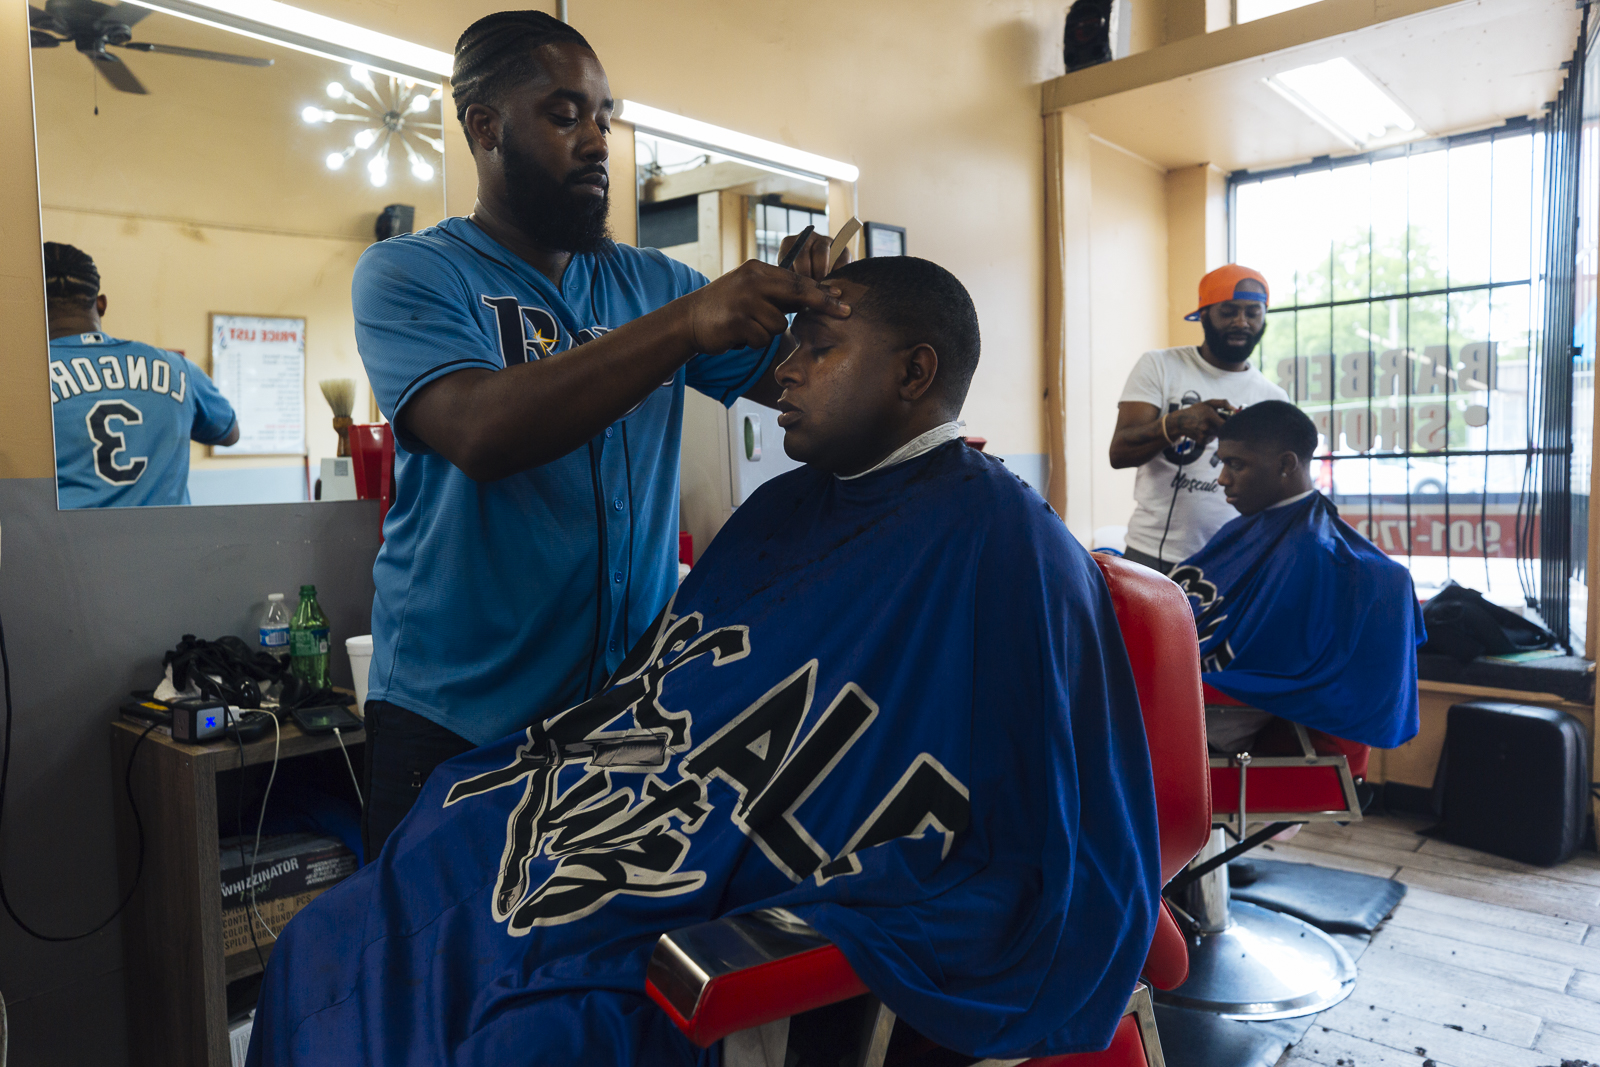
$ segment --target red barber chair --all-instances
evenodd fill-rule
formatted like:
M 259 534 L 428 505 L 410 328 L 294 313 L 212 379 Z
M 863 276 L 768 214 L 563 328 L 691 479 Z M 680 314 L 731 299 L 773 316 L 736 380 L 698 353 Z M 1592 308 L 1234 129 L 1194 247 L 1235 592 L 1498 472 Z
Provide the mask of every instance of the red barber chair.
M 798 917 L 781 909 L 769 909 L 683 929 L 661 937 L 648 968 L 647 993 L 700 1048 L 725 1038 L 724 1055 L 732 1063 L 781 1063 L 790 1040 L 789 1019 L 806 1012 L 840 1012 L 828 1022 L 831 1030 L 853 1029 L 850 1061 L 859 1067 L 961 1062 L 905 1027 L 896 1032 L 896 1018 L 861 982 L 840 950 Z M 1178 587 L 1154 572 L 1114 557 L 1095 555 L 1110 590 L 1139 693 L 1153 767 L 1159 825 L 1163 884 L 1177 875 L 1207 842 L 1212 807 L 1206 761 L 1198 656 L 1191 610 Z M 1173 988 L 1184 982 L 1188 969 L 1184 936 L 1163 903 L 1143 974 L 1106 1051 L 1021 1060 L 982 1060 L 975 1067 L 1164 1067 L 1148 987 Z
M 1328 935 L 1299 919 L 1246 902 L 1230 902 L 1227 863 L 1292 825 L 1322 821 L 1355 822 L 1362 818 L 1354 785 L 1365 775 L 1371 748 L 1279 719 L 1261 733 L 1252 752 L 1210 758 L 1213 834 L 1204 851 L 1184 873 L 1169 884 L 1166 894 L 1185 915 L 1189 929 L 1189 977 L 1181 986 L 1156 994 L 1161 1002 L 1213 1012 L 1229 1018 L 1257 1020 L 1291 1018 L 1319 1012 L 1345 999 L 1355 987 L 1356 967 L 1346 951 Z M 1206 685 L 1204 691 L 1207 708 L 1248 706 Z M 1267 825 L 1250 835 L 1246 829 L 1251 823 Z M 1226 835 L 1238 842 L 1229 848 Z

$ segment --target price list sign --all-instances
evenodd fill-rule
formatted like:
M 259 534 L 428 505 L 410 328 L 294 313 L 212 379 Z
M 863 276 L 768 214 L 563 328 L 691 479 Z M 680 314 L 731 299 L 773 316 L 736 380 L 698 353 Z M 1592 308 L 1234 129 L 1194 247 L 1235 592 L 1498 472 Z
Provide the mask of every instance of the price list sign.
M 213 448 L 215 455 L 239 455 L 306 454 L 305 416 L 305 319 L 215 314 L 211 316 L 211 354 L 212 379 L 237 412 L 241 437 L 234 446 Z

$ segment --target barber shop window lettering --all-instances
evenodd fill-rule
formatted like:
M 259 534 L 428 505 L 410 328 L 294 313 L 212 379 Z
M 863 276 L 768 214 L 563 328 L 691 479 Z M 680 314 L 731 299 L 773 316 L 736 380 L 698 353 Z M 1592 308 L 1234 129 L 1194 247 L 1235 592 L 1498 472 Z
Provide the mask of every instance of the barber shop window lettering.
M 492 907 L 493 917 L 514 936 L 582 919 L 619 895 L 676 896 L 703 887 L 706 873 L 691 868 L 692 838 L 708 818 L 727 817 L 794 883 L 813 877 L 820 883 L 862 871 L 857 852 L 902 837 L 943 836 L 942 857 L 971 820 L 968 789 L 927 752 L 918 755 L 835 857 L 816 841 L 796 814 L 877 718 L 878 706 L 854 683 L 845 684 L 808 728 L 819 663 L 813 659 L 783 679 L 707 738 L 695 744 L 693 710 L 670 711 L 662 702 L 663 685 L 675 671 L 715 669 L 749 656 L 748 628 L 728 625 L 702 634 L 702 616 L 673 617 L 668 608 L 619 672 L 620 680 L 605 692 L 529 729 L 513 763 L 458 783 L 449 791 L 444 807 L 520 786 L 520 796 L 511 812 Z M 726 812 L 717 812 L 709 787 L 714 779 L 727 784 L 737 799 Z M 533 863 L 543 858 L 556 863 L 536 885 Z
M 1555 291 L 1547 259 L 1558 150 L 1540 123 L 1515 121 L 1491 130 L 1268 172 L 1234 174 L 1230 181 L 1236 260 L 1258 266 L 1271 281 L 1275 298 L 1260 349 L 1260 369 L 1312 418 L 1320 437 L 1314 477 L 1348 522 L 1390 555 L 1404 557 L 1422 593 L 1453 578 L 1508 603 L 1547 598 L 1539 574 L 1544 557 L 1567 552 L 1547 543 L 1544 473 L 1563 481 L 1544 453 L 1569 453 L 1573 421 L 1575 360 L 1548 343 L 1562 331 L 1548 316 Z M 1565 615 L 1564 596 L 1544 609 Z

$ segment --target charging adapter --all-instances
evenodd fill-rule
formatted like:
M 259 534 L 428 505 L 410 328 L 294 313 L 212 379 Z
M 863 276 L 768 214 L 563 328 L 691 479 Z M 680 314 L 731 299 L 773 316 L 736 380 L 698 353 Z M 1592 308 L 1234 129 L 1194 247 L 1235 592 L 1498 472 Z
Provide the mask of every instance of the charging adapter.
M 226 727 L 227 711 L 225 704 L 214 700 L 186 700 L 171 703 L 172 719 L 171 730 L 173 739 L 182 742 L 195 743 L 222 735 Z

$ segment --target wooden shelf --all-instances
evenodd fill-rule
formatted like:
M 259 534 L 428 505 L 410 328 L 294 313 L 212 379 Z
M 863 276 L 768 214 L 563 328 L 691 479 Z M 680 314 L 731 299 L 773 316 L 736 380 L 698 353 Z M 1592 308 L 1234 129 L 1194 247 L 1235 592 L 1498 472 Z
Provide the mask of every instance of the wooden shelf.
M 110 724 L 119 863 L 124 888 L 133 882 L 139 860 L 137 831 L 123 786 L 124 771 L 139 745 L 131 782 L 146 840 L 143 873 L 122 920 L 129 1006 L 131 1062 L 139 1067 L 231 1067 L 227 1030 L 227 984 L 262 971 L 254 952 L 224 957 L 216 775 L 241 769 L 239 744 L 224 739 L 195 745 L 176 742 L 160 727 L 139 741 L 146 728 L 120 719 Z M 290 722 L 281 727 L 280 761 L 339 750 L 339 740 L 331 734 L 311 736 Z M 244 745 L 243 767 L 270 764 L 275 742 L 269 738 Z M 344 745 L 352 750 L 366 742 L 363 729 L 345 732 Z M 270 958 L 271 943 L 261 945 L 263 957 Z
M 1560 88 L 1565 75 L 1561 67 L 1575 48 L 1581 12 L 1570 0 L 1324 0 L 1288 12 L 1180 40 L 1053 79 L 1040 87 L 1043 114 L 1063 111 L 1087 124 L 1089 133 L 1168 170 L 1207 163 L 1229 172 L 1351 154 L 1356 150 L 1263 84 L 1263 79 L 1289 69 L 1344 56 L 1376 80 L 1419 122 L 1419 131 L 1372 144 L 1375 148 L 1407 138 L 1436 136 L 1494 125 L 1508 118 L 1539 113 Z
M 1043 84 L 1041 102 L 1044 113 L 1253 60 L 1448 7 L 1464 6 L 1456 0 L 1324 0 L 1276 15 L 1184 38 L 1116 60 L 1064 74 Z
M 262 973 L 264 969 L 263 962 L 270 961 L 275 943 L 269 939 L 260 944 L 262 961 L 258 961 L 254 951 L 236 954 L 225 959 L 225 981 L 230 984 L 235 981 Z

